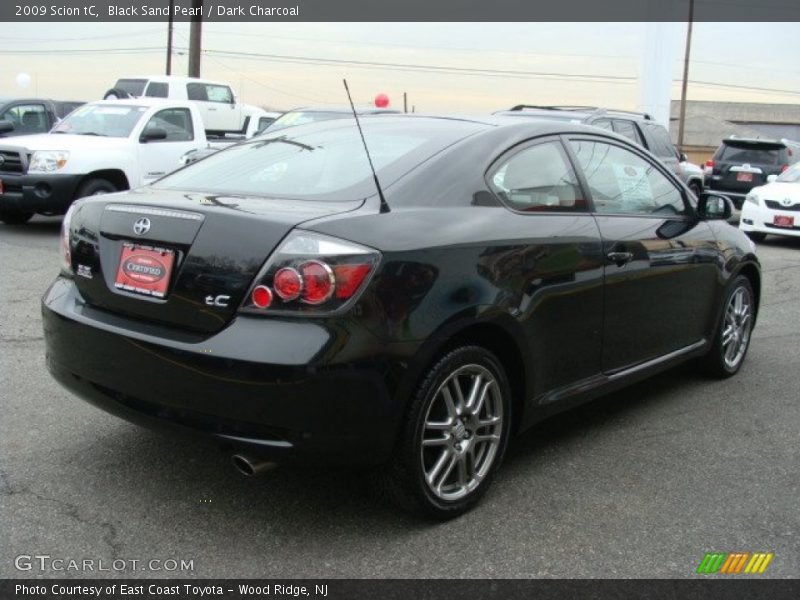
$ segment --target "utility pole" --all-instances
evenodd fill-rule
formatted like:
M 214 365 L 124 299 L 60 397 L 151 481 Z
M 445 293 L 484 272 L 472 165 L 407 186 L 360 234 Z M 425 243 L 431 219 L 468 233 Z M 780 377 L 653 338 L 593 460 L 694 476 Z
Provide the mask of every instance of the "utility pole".
M 166 75 L 171 75 L 172 67 L 172 56 L 173 34 L 173 22 L 174 0 L 170 0 L 169 5 L 168 28 L 167 50 L 166 61 Z
M 188 77 L 200 77 L 200 71 L 202 24 L 203 0 L 192 0 L 192 14 L 190 28 L 189 60 L 188 65 Z
M 686 108 L 686 102 L 690 56 L 693 19 L 693 14 L 694 0 L 690 0 L 689 7 L 689 13 L 684 62 L 684 69 L 681 94 L 678 139 L 678 147 L 680 152 L 684 152 L 684 139 Z
M 407 93 L 405 92 L 403 92 L 403 99 L 404 113 L 408 113 L 407 97 Z

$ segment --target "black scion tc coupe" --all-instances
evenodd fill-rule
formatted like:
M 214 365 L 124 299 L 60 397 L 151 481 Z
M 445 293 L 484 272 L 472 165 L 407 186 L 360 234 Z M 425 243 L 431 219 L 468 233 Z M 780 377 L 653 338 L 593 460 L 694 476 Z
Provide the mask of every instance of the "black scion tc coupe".
M 456 516 L 473 506 L 487 490 L 512 436 L 546 416 L 694 358 L 719 377 L 733 376 L 742 366 L 758 310 L 761 275 L 752 244 L 744 234 L 727 224 L 731 201 L 710 193 L 698 199 L 651 154 L 610 132 L 578 124 L 492 117 L 483 120 L 381 114 L 361 121 L 384 197 L 380 197 L 354 120 L 340 119 L 283 130 L 221 152 L 135 191 L 81 200 L 72 207 L 63 224 L 63 270 L 42 299 L 48 370 L 67 389 L 105 410 L 138 423 L 204 433 L 240 449 L 235 461 L 252 473 L 271 463 L 308 462 L 373 465 L 383 490 L 403 506 L 441 518 Z

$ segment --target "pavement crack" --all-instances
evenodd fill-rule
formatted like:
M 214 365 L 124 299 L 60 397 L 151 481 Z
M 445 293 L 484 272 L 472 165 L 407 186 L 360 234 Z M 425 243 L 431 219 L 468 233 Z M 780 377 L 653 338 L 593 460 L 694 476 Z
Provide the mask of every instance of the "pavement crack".
M 8 495 L 14 495 L 27 494 L 43 502 L 51 503 L 57 507 L 68 517 L 84 527 L 99 527 L 102 531 L 102 540 L 111 550 L 111 560 L 119 558 L 123 551 L 122 544 L 119 540 L 117 527 L 113 523 L 106 521 L 96 521 L 81 514 L 79 506 L 74 503 L 54 498 L 25 487 L 12 491 L 4 473 L 2 479 L 9 488 Z

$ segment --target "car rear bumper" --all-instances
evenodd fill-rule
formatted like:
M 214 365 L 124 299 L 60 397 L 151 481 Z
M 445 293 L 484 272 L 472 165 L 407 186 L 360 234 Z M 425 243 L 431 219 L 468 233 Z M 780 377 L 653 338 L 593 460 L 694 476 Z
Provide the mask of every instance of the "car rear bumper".
M 47 368 L 62 385 L 85 400 L 113 414 L 145 426 L 203 434 L 276 461 L 324 464 L 377 464 L 389 458 L 405 406 L 396 400 L 388 382 L 396 380 L 403 363 L 382 359 L 374 347 L 360 339 L 361 355 L 317 323 L 240 316 L 219 333 L 201 340 L 187 335 L 158 336 L 159 328 L 100 311 L 83 303 L 72 280 L 59 277 L 42 299 Z M 351 355 L 346 363 L 329 359 L 333 353 Z
M 79 174 L 16 174 L 0 173 L 0 179 L 3 183 L 3 192 L 0 196 L 0 210 L 15 212 L 33 212 L 53 214 L 61 214 L 65 213 L 75 194 L 83 175 Z
M 757 206 L 751 203 L 746 203 L 743 207 L 739 226 L 742 231 L 749 232 L 758 232 L 777 235 L 800 237 L 800 211 L 784 211 L 768 208 L 762 205 Z M 780 215 L 793 217 L 795 222 L 794 228 L 782 227 L 774 225 L 774 217 Z

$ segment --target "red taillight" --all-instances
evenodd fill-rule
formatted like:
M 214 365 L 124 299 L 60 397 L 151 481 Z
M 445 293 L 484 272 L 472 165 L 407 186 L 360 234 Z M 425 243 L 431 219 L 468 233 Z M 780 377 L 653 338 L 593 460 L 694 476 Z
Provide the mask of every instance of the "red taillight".
M 789 165 L 787 164 L 785 164 L 781 166 L 780 172 L 782 173 L 786 171 L 789 167 Z
M 252 290 L 251 297 L 252 303 L 258 308 L 263 309 L 268 308 L 271 304 L 273 295 L 271 291 L 267 286 L 259 285 Z
M 705 167 L 711 169 L 713 169 L 714 165 L 714 161 L 709 159 L 705 163 Z
M 336 283 L 336 297 L 340 299 L 346 299 L 351 297 L 359 287 L 371 269 L 371 265 L 367 264 L 346 264 L 334 267 L 334 271 Z
M 319 261 L 309 261 L 300 265 L 300 271 L 302 275 L 303 284 L 302 299 L 306 303 L 314 305 L 319 304 L 329 299 L 334 292 L 335 284 L 335 280 L 333 272 L 329 266 Z
M 273 286 L 277 295 L 284 301 L 290 301 L 299 297 L 303 289 L 303 280 L 300 274 L 296 269 L 290 267 L 286 267 L 276 271 L 273 281 Z
M 309 231 L 298 230 L 289 234 L 269 258 L 256 277 L 252 288 L 241 308 L 245 312 L 274 315 L 320 315 L 331 314 L 345 309 L 357 300 L 380 262 L 380 253 L 376 250 L 350 241 Z

